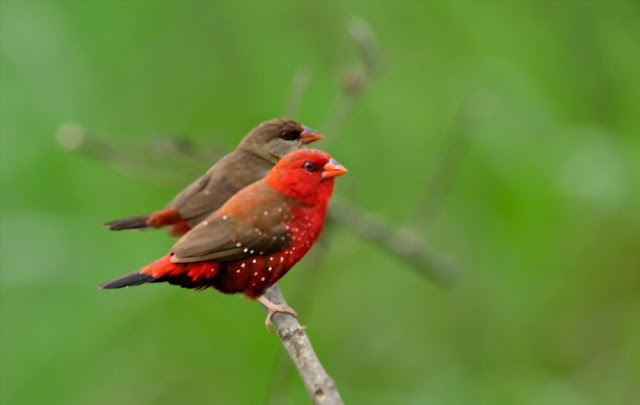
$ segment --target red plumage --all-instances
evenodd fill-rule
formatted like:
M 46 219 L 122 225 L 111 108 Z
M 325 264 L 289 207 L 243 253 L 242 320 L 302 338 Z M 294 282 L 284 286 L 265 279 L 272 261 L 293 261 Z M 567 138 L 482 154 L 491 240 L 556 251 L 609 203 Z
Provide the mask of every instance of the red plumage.
M 167 282 L 189 288 L 201 289 L 213 287 L 224 293 L 242 293 L 253 299 L 257 298 L 269 308 L 268 326 L 274 312 L 295 313 L 289 309 L 274 305 L 262 297 L 263 292 L 277 281 L 307 253 L 320 234 L 323 226 L 327 205 L 333 190 L 334 178 L 347 171 L 327 154 L 318 150 L 299 150 L 282 158 L 266 177 L 241 190 L 216 211 L 188 232 L 175 244 L 167 255 L 149 264 L 137 272 L 104 284 L 102 288 L 117 288 L 149 282 Z

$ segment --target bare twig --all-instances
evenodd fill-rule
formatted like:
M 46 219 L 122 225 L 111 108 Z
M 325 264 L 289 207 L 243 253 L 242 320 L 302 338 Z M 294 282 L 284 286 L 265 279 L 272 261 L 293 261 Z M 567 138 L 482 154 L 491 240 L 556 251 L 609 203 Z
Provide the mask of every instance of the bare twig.
M 284 110 L 283 117 L 295 117 L 299 110 L 303 99 L 311 79 L 311 70 L 305 67 L 300 67 L 295 73 L 293 77 Z
M 210 164 L 221 156 L 220 147 L 210 148 L 204 148 L 195 144 L 187 138 L 179 135 L 166 135 L 155 137 L 150 141 L 141 141 L 124 139 L 106 142 L 78 124 L 72 123 L 67 123 L 60 126 L 56 133 L 57 140 L 61 147 L 71 152 L 78 153 L 105 163 L 124 176 L 140 179 L 162 186 L 184 186 L 185 180 L 200 175 Z
M 366 21 L 359 17 L 353 17 L 347 24 L 346 28 L 353 43 L 361 58 L 361 64 L 352 66 L 345 69 L 341 78 L 341 90 L 326 120 L 325 124 L 321 129 L 331 136 L 324 142 L 327 144 L 334 139 L 343 127 L 347 119 L 373 77 L 379 69 L 380 63 L 380 58 L 372 31 Z
M 455 114 L 438 160 L 434 163 L 420 210 L 418 220 L 425 228 L 428 222 L 435 214 L 439 202 L 448 189 L 454 179 L 470 140 L 471 135 L 475 130 L 481 117 L 484 113 L 483 99 L 478 95 L 472 95 L 462 102 Z
M 276 314 L 273 318 L 273 323 L 284 347 L 295 365 L 314 404 L 319 405 L 339 405 L 343 403 L 334 381 L 327 373 L 318 358 L 305 331 L 296 318 L 286 314 Z M 278 287 L 274 285 L 265 292 L 265 296 L 272 302 L 276 304 L 287 304 Z
M 440 284 L 445 285 L 451 284 L 454 279 L 454 273 L 451 265 L 447 262 L 429 252 L 416 236 L 401 232 L 385 223 L 381 218 L 377 218 L 369 214 L 363 213 L 359 210 L 344 202 L 334 201 L 331 206 L 328 215 L 334 222 L 342 224 L 359 236 L 384 248 L 388 252 L 411 264 L 423 275 Z

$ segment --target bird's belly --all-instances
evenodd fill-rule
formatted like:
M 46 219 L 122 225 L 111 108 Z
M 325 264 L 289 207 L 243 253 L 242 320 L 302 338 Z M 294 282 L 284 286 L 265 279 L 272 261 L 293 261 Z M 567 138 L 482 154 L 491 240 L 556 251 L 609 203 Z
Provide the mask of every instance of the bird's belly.
M 275 283 L 288 272 L 288 271 L 306 252 L 301 251 L 297 252 L 295 246 L 269 255 L 259 256 L 223 264 L 220 268 L 219 272 L 212 281 L 212 284 L 215 288 L 224 293 L 243 293 L 250 298 L 255 298 L 263 294 L 264 291 Z

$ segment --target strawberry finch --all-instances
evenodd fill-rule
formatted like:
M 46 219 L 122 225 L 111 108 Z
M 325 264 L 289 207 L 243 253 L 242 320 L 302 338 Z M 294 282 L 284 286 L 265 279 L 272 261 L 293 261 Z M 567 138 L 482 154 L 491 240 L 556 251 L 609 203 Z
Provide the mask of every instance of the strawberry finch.
M 272 316 L 279 311 L 297 316 L 293 310 L 285 305 L 276 305 L 263 296 L 264 291 L 276 282 L 305 255 L 320 235 L 323 225 L 328 202 L 333 190 L 335 177 L 344 174 L 347 170 L 324 152 L 317 150 L 298 150 L 283 157 L 266 176 L 238 192 L 219 208 L 178 240 L 168 254 L 137 271 L 101 285 L 105 289 L 133 286 L 151 282 L 166 282 L 188 288 L 201 289 L 213 287 L 224 293 L 242 293 L 252 299 L 258 299 L 269 311 L 265 324 L 270 328 Z

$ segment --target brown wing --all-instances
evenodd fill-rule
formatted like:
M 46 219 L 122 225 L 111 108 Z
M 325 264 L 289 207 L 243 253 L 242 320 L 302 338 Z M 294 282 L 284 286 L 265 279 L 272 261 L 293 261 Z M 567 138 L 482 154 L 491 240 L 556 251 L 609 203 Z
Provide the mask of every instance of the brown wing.
M 258 255 L 264 255 L 284 249 L 291 243 L 291 236 L 287 228 L 286 223 L 290 217 L 290 209 L 273 190 L 268 190 L 261 182 L 248 187 L 237 194 L 217 212 L 199 224 L 178 241 L 172 248 L 173 262 L 184 263 L 212 260 L 223 262 L 228 261 L 233 261 Z M 242 217 L 223 214 L 228 203 L 233 206 L 233 211 L 242 213 Z M 238 208 L 245 205 L 246 209 Z
M 168 204 L 166 208 L 174 208 L 178 210 L 183 218 L 189 220 L 190 225 L 195 226 L 205 216 L 220 208 L 226 201 L 240 190 L 264 176 L 272 166 L 271 163 L 240 150 L 235 150 L 221 159 L 200 178 L 192 183 L 180 193 Z

